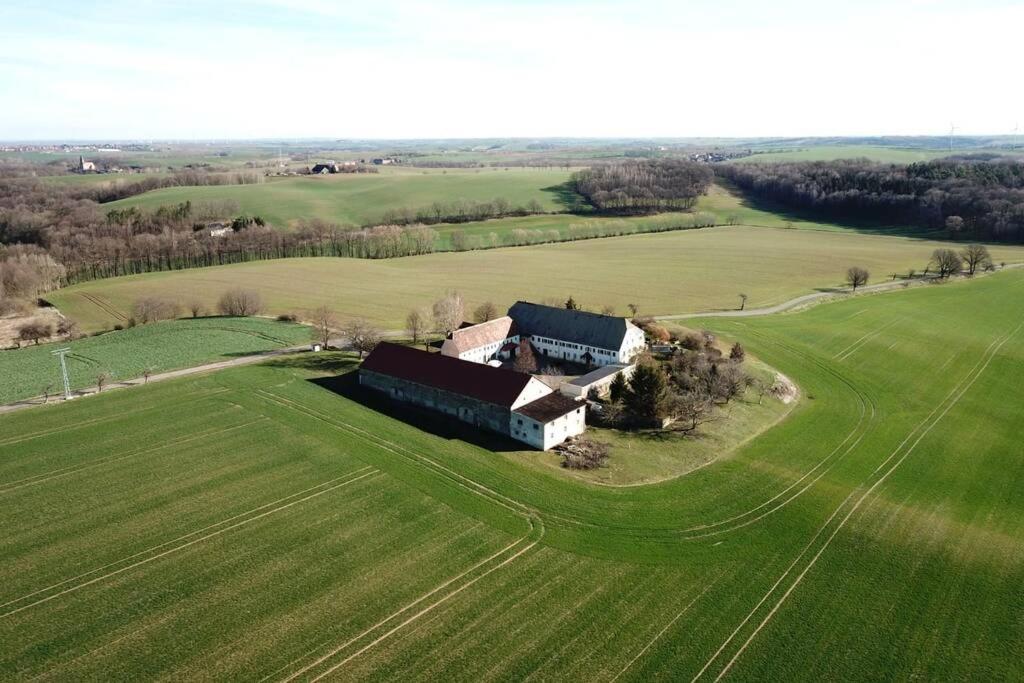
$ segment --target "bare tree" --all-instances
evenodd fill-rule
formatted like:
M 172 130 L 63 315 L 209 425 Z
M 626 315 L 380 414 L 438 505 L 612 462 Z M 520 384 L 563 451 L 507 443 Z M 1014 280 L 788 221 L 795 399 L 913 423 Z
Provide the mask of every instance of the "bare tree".
M 54 385 L 51 383 L 44 384 L 43 391 L 42 390 L 44 400 L 44 404 L 48 403 L 49 396 L 53 391 Z
M 359 358 L 362 359 L 365 353 L 371 352 L 381 340 L 383 335 L 380 330 L 363 319 L 357 318 L 348 321 L 341 326 L 341 334 L 349 343 L 353 349 L 359 353 Z
M 148 366 L 143 369 L 142 375 L 143 373 L 144 384 L 148 384 L 148 381 L 156 369 L 152 366 Z
M 478 306 L 473 312 L 474 321 L 478 323 L 483 323 L 498 317 L 498 310 L 496 305 L 493 302 L 487 301 Z
M 986 269 L 992 262 L 991 256 L 986 246 L 978 244 L 971 244 L 964 248 L 961 252 L 962 259 L 967 268 L 969 276 L 973 276 L 979 268 Z
M 187 306 L 192 318 L 197 318 L 206 315 L 206 307 L 199 299 L 192 299 Z
M 262 298 L 257 291 L 238 288 L 232 288 L 224 293 L 218 301 L 218 310 L 224 315 L 242 317 L 257 315 L 263 308 Z
M 731 348 L 729 358 L 734 361 L 743 362 L 745 358 L 745 351 L 740 342 L 735 342 Z
M 699 391 L 690 391 L 685 393 L 673 394 L 669 401 L 669 412 L 678 422 L 673 426 L 674 430 L 689 433 L 696 431 L 701 425 L 716 419 L 714 405 L 711 399 L 706 393 Z
M 946 278 L 951 275 L 958 274 L 962 269 L 963 263 L 960 255 L 952 249 L 944 248 L 934 250 L 930 264 L 934 266 L 938 272 L 940 278 Z
M 18 339 L 21 341 L 32 341 L 35 345 L 39 344 L 41 340 L 51 337 L 53 333 L 53 326 L 46 322 L 39 320 L 32 320 L 18 328 Z
M 443 297 L 435 302 L 432 307 L 432 311 L 435 331 L 446 336 L 460 326 L 464 319 L 464 302 L 462 297 L 457 291 L 450 291 Z
M 866 269 L 856 266 L 848 268 L 846 275 L 846 281 L 852 288 L 855 293 L 857 288 L 866 284 L 869 278 L 869 273 Z
M 133 317 L 141 324 L 177 318 L 180 313 L 180 306 L 176 301 L 162 297 L 148 296 L 136 300 L 133 306 Z
M 110 373 L 106 371 L 99 371 L 95 377 L 95 380 L 97 389 L 97 393 L 102 392 L 103 388 L 109 381 L 111 377 Z
M 637 304 L 633 303 L 628 303 L 627 307 L 630 311 L 632 318 L 636 318 L 638 314 L 639 308 Z
M 614 306 L 610 305 L 604 305 L 600 311 L 602 315 L 611 316 L 615 316 L 615 310 Z
M 427 329 L 427 316 L 419 309 L 413 309 L 408 314 L 406 318 L 406 329 L 413 343 L 418 343 Z
M 518 372 L 528 374 L 537 372 L 538 366 L 536 358 L 533 352 L 532 346 L 528 339 L 522 339 L 519 344 L 515 359 L 513 363 L 513 369 Z
M 745 306 L 747 302 L 748 299 L 748 295 L 744 293 L 740 293 L 739 295 L 741 303 L 740 309 L 738 309 L 742 311 L 745 310 Z
M 313 336 L 314 340 L 322 344 L 323 349 L 328 349 L 331 337 L 336 333 L 339 324 L 335 312 L 325 305 L 315 309 L 313 317 Z

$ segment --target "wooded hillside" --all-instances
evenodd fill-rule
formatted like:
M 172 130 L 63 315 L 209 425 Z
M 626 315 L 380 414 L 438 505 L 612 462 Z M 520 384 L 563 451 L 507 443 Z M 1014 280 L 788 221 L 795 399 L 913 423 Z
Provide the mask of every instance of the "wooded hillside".
M 930 229 L 946 229 L 951 237 L 1012 242 L 1024 242 L 1024 164 L 1013 160 L 972 156 L 903 165 L 877 164 L 862 160 L 796 163 L 719 165 L 715 172 L 748 194 L 798 209 L 807 210 L 840 219 L 864 219 L 910 224 Z
M 672 159 L 657 159 L 598 166 L 575 173 L 572 178 L 573 188 L 599 211 L 613 213 L 641 213 L 692 208 L 698 196 L 706 192 L 713 178 L 713 173 L 708 166 L 688 161 Z

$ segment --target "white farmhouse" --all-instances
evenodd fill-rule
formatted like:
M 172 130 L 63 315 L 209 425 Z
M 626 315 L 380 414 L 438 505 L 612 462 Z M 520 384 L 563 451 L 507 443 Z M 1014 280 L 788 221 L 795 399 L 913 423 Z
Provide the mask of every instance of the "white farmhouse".
M 510 308 L 508 314 L 515 323 L 519 335 L 529 337 L 532 344 L 543 356 L 590 365 L 601 366 L 612 364 L 630 364 L 636 355 L 644 349 L 645 341 L 643 331 L 624 318 L 582 311 L 542 305 L 519 301 Z
M 479 363 L 487 363 L 493 360 L 507 360 L 513 357 L 520 339 L 528 338 L 535 349 L 542 356 L 598 367 L 615 364 L 628 365 L 645 346 L 644 332 L 624 318 L 588 312 L 534 304 L 520 301 L 510 307 L 508 315 L 487 322 L 458 329 L 451 333 L 441 346 L 443 355 Z
M 520 338 L 516 330 L 514 321 L 508 315 L 490 321 L 458 329 L 452 332 L 442 345 L 441 354 L 448 356 L 479 363 L 487 363 L 493 359 L 506 360 L 512 356 Z

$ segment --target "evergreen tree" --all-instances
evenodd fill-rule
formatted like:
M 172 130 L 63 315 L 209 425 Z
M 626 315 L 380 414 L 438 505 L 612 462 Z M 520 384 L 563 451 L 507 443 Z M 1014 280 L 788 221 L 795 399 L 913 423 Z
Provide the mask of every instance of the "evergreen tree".
M 637 365 L 623 396 L 623 407 L 627 420 L 636 426 L 660 426 L 660 422 L 666 413 L 668 401 L 668 390 L 665 375 L 656 364 L 642 363 Z
M 610 399 L 614 404 L 622 400 L 627 389 L 627 383 L 624 375 L 620 372 L 615 376 L 610 384 Z

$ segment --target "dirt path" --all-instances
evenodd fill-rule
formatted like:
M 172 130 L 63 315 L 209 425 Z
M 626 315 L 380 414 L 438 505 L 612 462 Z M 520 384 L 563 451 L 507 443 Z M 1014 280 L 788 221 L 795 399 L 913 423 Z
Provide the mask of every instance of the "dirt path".
M 816 303 L 820 303 L 834 298 L 851 296 L 853 292 L 847 288 L 834 288 L 800 296 L 772 306 L 756 308 L 717 311 L 698 313 L 674 314 L 653 317 L 657 320 L 667 321 L 711 317 L 748 317 L 769 315 L 797 309 Z M 862 293 L 881 292 L 919 286 L 939 280 L 937 276 L 928 277 L 912 281 L 898 280 L 863 286 L 857 290 Z M 1015 263 L 1006 265 L 998 270 L 1024 267 L 1024 263 Z M 969 278 L 958 278 L 953 281 L 969 281 Z M 974 277 L 981 277 L 985 274 L 980 274 Z
M 154 374 L 149 377 L 148 383 L 158 382 L 185 376 L 220 370 L 233 367 L 251 364 L 275 357 L 308 350 L 307 345 L 272 350 L 252 355 Z M 44 405 L 43 396 L 38 396 L 9 404 L 0 406 L 0 414 L 8 413 L 37 406 Z M 135 379 L 111 383 L 105 386 L 104 391 L 127 388 L 147 383 L 143 377 Z M 95 395 L 97 391 L 93 388 L 71 392 L 75 398 Z M 49 399 L 48 403 L 55 404 L 62 402 L 60 395 Z

